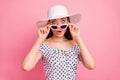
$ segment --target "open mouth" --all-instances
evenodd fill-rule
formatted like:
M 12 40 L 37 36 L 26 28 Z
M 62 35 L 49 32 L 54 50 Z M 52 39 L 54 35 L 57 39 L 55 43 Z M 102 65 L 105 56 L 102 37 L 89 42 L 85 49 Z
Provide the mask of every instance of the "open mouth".
M 56 31 L 59 32 L 63 32 L 61 31 Z
M 58 32 L 57 30 L 57 34 L 61 34 L 63 32 L 59 30 Z

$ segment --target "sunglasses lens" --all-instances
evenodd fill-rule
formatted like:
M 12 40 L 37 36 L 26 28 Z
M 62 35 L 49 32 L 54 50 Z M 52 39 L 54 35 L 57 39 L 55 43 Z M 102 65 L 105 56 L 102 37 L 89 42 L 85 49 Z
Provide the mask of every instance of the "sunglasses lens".
M 55 25 L 52 25 L 51 28 L 53 29 L 57 29 L 59 27 Z M 67 26 L 68 25 L 64 25 L 60 26 L 61 29 L 65 29 Z
M 61 29 L 65 29 L 67 26 L 68 25 L 63 25 L 62 24 Z
M 57 26 L 51 26 L 52 29 L 57 29 Z

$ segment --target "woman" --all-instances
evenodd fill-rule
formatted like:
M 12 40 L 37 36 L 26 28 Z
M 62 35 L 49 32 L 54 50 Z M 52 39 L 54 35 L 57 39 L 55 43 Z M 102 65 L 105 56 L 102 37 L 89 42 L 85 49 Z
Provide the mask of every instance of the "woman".
M 80 19 L 80 15 L 79 14 L 70 16 L 70 14 L 69 16 L 67 10 L 64 6 L 60 5 L 58 5 L 50 8 L 48 12 L 48 20 L 42 21 L 40 21 L 37 23 L 38 27 L 38 38 L 34 45 L 30 51 L 23 60 L 22 67 L 24 70 L 29 71 L 34 68 L 34 67 L 39 60 L 41 59 L 43 60 L 46 74 L 46 79 L 49 80 L 76 80 L 76 72 L 78 61 L 81 61 L 86 68 L 90 69 L 90 70 L 95 68 L 95 62 L 91 54 L 85 45 L 80 35 L 80 29 L 79 27 L 75 25 Z

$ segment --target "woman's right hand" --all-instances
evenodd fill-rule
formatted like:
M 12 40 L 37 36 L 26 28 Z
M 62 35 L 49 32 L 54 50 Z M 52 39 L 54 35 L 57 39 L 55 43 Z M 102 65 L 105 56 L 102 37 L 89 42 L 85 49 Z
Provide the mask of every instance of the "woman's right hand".
M 50 29 L 50 25 L 49 24 L 43 27 L 38 28 L 37 32 L 38 30 L 38 37 L 44 41 L 47 37 L 49 33 Z
M 50 26 L 48 25 L 38 28 L 36 32 L 38 33 L 38 37 L 36 41 L 31 49 L 27 54 L 23 60 L 22 65 L 23 70 L 29 71 L 34 68 L 37 63 L 42 57 L 42 55 L 39 50 L 40 49 L 40 45 L 44 42 L 47 37 L 47 35 L 48 35 L 50 30 Z M 39 55 L 39 53 L 40 53 L 40 54 Z

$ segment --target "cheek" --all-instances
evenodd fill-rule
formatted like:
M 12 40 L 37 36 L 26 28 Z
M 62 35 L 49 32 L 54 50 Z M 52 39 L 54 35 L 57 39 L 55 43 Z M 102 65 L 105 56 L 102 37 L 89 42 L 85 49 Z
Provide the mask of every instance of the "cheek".
M 54 30 L 52 30 L 53 34 L 57 32 Z
M 65 31 L 67 30 L 63 30 L 63 33 L 67 32 Z

